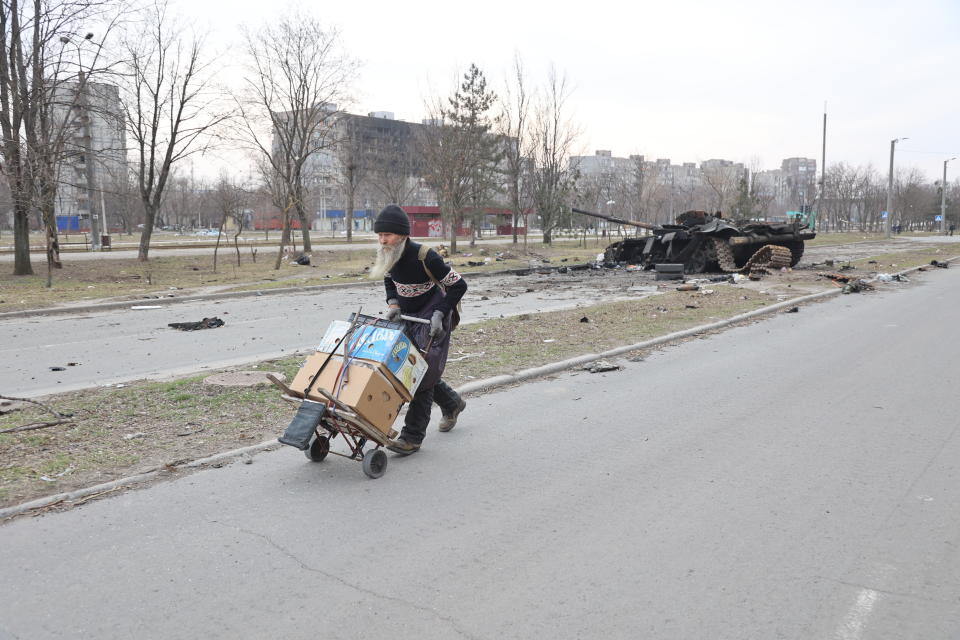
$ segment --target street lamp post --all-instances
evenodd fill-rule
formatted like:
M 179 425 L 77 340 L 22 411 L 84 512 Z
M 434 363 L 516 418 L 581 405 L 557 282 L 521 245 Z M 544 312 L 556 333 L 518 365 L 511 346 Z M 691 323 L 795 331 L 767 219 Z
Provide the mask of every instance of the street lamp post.
M 943 164 L 943 177 L 941 185 L 941 215 L 940 228 L 941 234 L 944 234 L 946 229 L 946 219 L 945 210 L 946 206 L 945 199 L 947 184 L 947 164 L 952 160 L 956 159 L 956 157 L 952 157 L 952 158 L 945 160 Z
M 894 156 L 895 146 L 898 141 L 910 139 L 906 137 L 891 140 L 890 160 L 886 209 L 885 230 L 885 238 L 891 238 L 892 199 L 893 183 L 894 161 Z

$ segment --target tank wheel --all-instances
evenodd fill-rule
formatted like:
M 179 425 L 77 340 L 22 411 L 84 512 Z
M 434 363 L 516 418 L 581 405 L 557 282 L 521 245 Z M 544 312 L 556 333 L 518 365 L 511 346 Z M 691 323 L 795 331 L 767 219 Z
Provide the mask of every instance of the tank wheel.
M 709 258 L 707 254 L 706 244 L 703 244 L 695 250 L 695 251 L 685 263 L 684 266 L 684 273 L 690 274 L 704 273 L 707 269 Z
M 388 458 L 384 450 L 378 448 L 367 452 L 364 456 L 362 464 L 363 472 L 369 477 L 375 479 L 384 475 L 388 462 Z
M 304 451 L 306 457 L 313 462 L 320 462 L 326 457 L 329 452 L 330 446 L 328 436 L 317 436 L 312 440 L 308 449 Z
M 783 244 L 791 251 L 791 261 L 790 266 L 792 267 L 797 265 L 800 261 L 804 252 L 804 243 L 801 239 L 796 241 L 790 241 Z

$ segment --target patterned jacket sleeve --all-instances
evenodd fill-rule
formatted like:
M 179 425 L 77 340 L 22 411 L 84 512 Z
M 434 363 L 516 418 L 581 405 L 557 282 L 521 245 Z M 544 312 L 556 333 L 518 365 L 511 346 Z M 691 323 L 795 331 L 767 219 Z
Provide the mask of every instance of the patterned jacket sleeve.
M 386 301 L 389 303 L 390 300 L 398 300 L 397 288 L 394 282 L 391 277 L 390 279 L 389 274 L 384 277 L 384 284 L 386 292 Z
M 445 314 L 455 308 L 467 290 L 467 284 L 460 274 L 446 264 L 437 252 L 431 249 L 427 254 L 425 261 L 426 266 L 434 277 L 446 289 L 446 295 L 443 301 L 437 308 Z

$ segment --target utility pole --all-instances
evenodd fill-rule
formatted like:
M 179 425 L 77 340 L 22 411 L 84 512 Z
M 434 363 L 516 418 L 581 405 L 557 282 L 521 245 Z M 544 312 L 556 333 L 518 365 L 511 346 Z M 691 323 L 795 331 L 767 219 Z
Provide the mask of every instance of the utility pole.
M 886 210 L 885 229 L 885 238 L 891 238 L 892 199 L 893 183 L 894 161 L 895 146 L 898 141 L 910 139 L 906 137 L 901 138 L 896 138 L 891 141 L 890 157 L 888 183 Z
M 825 101 L 824 106 L 822 144 L 821 171 L 820 187 L 818 201 L 818 208 L 824 209 L 825 187 L 825 159 L 826 141 L 827 119 L 827 102 Z
M 947 164 L 952 160 L 957 158 L 953 157 L 944 161 L 943 166 L 943 177 L 941 185 L 941 205 L 940 207 L 941 211 L 940 230 L 941 234 L 944 234 L 946 229 L 946 217 L 945 212 L 946 206 L 945 197 L 947 186 Z

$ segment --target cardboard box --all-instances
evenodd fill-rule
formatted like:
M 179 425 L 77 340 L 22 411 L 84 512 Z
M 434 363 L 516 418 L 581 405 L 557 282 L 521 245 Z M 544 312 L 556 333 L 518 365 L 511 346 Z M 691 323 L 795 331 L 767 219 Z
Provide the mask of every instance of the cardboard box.
M 399 412 L 408 399 L 380 369 L 376 363 L 356 360 L 351 360 L 342 377 L 342 383 L 338 384 L 338 376 L 343 366 L 343 358 L 333 355 L 311 389 L 311 393 L 304 394 L 313 377 L 327 358 L 328 354 L 316 353 L 309 356 L 289 386 L 291 392 L 299 397 L 324 402 L 325 398 L 315 390 L 321 388 L 346 405 L 385 434 L 389 434 Z
M 395 370 L 385 367 L 387 373 L 394 380 L 408 393 L 411 399 L 416 392 L 423 378 L 427 374 L 428 364 L 416 348 L 413 348 L 406 356 L 403 362 L 398 365 Z M 384 367 L 381 363 L 380 367 Z
M 384 369 L 412 398 L 427 370 L 428 364 L 416 347 L 402 330 L 362 324 L 351 337 L 351 356 L 380 364 Z M 352 323 L 337 320 L 331 323 L 317 348 L 317 352 L 344 354 L 343 340 Z

